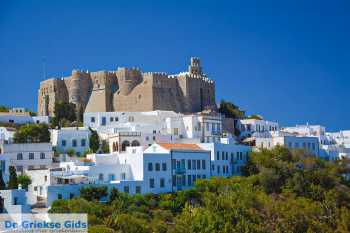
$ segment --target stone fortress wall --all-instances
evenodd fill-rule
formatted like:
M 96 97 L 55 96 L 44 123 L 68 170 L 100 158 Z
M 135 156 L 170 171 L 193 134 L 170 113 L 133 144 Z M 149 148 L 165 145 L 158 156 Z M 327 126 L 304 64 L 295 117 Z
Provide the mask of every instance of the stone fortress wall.
M 53 116 L 55 103 L 59 101 L 74 103 L 78 108 L 82 108 L 86 112 L 101 112 L 122 111 L 126 112 L 139 111 L 168 110 L 186 113 L 197 112 L 207 109 L 216 109 L 215 96 L 215 85 L 202 71 L 199 58 L 193 56 L 187 72 L 183 72 L 175 75 L 167 75 L 166 73 L 154 72 L 142 73 L 138 68 L 118 68 L 115 72 L 103 71 L 93 72 L 73 70 L 71 76 L 65 77 L 60 79 L 52 78 L 41 82 L 38 94 L 38 114 Z

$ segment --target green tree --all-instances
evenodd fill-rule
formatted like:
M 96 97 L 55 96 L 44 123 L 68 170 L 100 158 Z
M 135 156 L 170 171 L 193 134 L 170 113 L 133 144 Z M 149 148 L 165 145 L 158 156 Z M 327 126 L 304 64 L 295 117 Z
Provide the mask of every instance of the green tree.
M 74 149 L 71 148 L 67 150 L 66 153 L 67 153 L 69 157 L 73 157 L 76 153 Z
M 96 187 L 92 186 L 89 186 L 81 188 L 80 192 L 80 196 L 85 199 L 89 201 L 98 201 L 102 199 L 103 197 L 107 197 L 108 195 L 107 188 L 106 186 Z
M 0 105 L 0 112 L 9 112 L 9 108 L 3 105 Z
M 6 189 L 6 185 L 3 178 L 3 173 L 0 169 L 0 190 L 5 190 Z
M 263 117 L 259 115 L 255 114 L 253 114 L 248 117 L 246 118 L 250 119 L 263 120 Z
M 18 182 L 17 177 L 16 170 L 14 166 L 10 166 L 9 169 L 9 176 L 8 189 L 17 189 L 18 187 Z
M 102 152 L 105 153 L 109 153 L 110 152 L 108 143 L 104 140 L 102 142 L 102 147 L 101 145 L 102 149 Z
M 32 182 L 30 177 L 28 175 L 24 174 L 20 175 L 17 178 L 18 185 L 19 184 L 21 184 L 24 189 L 28 190 L 28 187 L 31 183 Z
M 14 142 L 17 143 L 37 143 L 50 142 L 50 134 L 49 130 L 48 125 L 44 124 L 25 124 L 27 125 L 22 125 L 16 132 L 14 136 Z
M 245 112 L 239 109 L 239 107 L 230 102 L 226 102 L 225 100 L 221 100 L 220 105 L 218 111 L 224 115 L 225 117 L 229 118 L 240 119 L 245 118 Z
M 100 145 L 99 144 L 99 137 L 97 131 L 93 130 L 94 129 L 89 128 L 90 132 L 89 144 L 90 148 L 93 152 L 94 153 L 96 153 L 98 150 Z

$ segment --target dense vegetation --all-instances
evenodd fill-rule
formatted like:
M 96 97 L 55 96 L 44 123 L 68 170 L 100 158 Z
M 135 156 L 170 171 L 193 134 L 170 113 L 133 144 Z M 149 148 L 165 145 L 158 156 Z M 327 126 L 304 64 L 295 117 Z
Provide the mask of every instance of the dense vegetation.
M 52 118 L 52 128 L 58 127 L 62 127 L 77 126 L 83 121 L 83 111 L 82 107 L 81 107 L 77 109 L 76 105 L 72 103 L 67 103 L 60 101 L 58 101 L 55 105 L 54 109 L 55 115 L 56 116 Z
M 241 119 L 246 117 L 245 114 L 245 112 L 239 109 L 239 107 L 234 104 L 230 102 L 224 101 L 226 100 L 221 100 L 220 105 L 218 111 L 226 117 L 228 118 Z
M 82 192 L 82 196 L 67 200 L 57 200 L 52 204 L 51 213 L 88 213 L 90 226 L 89 232 L 220 232 L 350 232 L 350 192 L 349 183 L 343 178 L 342 173 L 349 173 L 347 161 L 340 161 L 336 163 L 327 162 L 309 155 L 302 151 L 290 151 L 279 146 L 275 149 L 252 153 L 249 161 L 244 170 L 245 177 L 215 178 L 208 180 L 198 180 L 194 189 L 173 193 L 157 195 L 152 194 L 131 196 L 113 190 L 109 195 L 109 203 L 102 203 L 97 200 L 109 194 L 102 188 L 85 188 Z
M 48 125 L 44 124 L 25 124 L 27 125 L 22 125 L 16 132 L 14 136 L 14 142 L 17 143 L 37 143 L 50 142 L 50 134 Z

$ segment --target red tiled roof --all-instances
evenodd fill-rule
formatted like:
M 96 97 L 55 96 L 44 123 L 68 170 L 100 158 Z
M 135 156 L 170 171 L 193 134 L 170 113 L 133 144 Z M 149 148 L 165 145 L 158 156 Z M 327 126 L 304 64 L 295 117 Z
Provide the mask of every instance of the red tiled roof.
M 202 148 L 195 144 L 191 144 L 177 143 L 158 143 L 160 146 L 166 149 L 171 150 L 186 150 L 201 151 L 205 151 Z

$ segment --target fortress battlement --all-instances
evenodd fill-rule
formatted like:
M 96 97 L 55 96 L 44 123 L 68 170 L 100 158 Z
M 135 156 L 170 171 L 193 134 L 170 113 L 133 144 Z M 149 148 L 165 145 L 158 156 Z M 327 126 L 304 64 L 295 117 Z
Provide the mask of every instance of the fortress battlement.
M 196 112 L 210 108 L 215 109 L 215 84 L 202 71 L 199 57 L 192 57 L 188 71 L 173 75 L 169 75 L 164 72 L 141 72 L 140 68 L 136 67 L 119 67 L 114 71 L 108 71 L 104 70 L 92 72 L 76 69 L 72 70 L 71 75 L 66 77 L 58 78 L 51 78 L 40 82 L 40 87 L 38 93 L 38 114 L 54 116 L 54 104 L 58 101 L 70 103 L 74 103 L 77 107 L 82 108 L 87 112 L 126 111 L 142 111 L 165 110 L 180 112 Z

